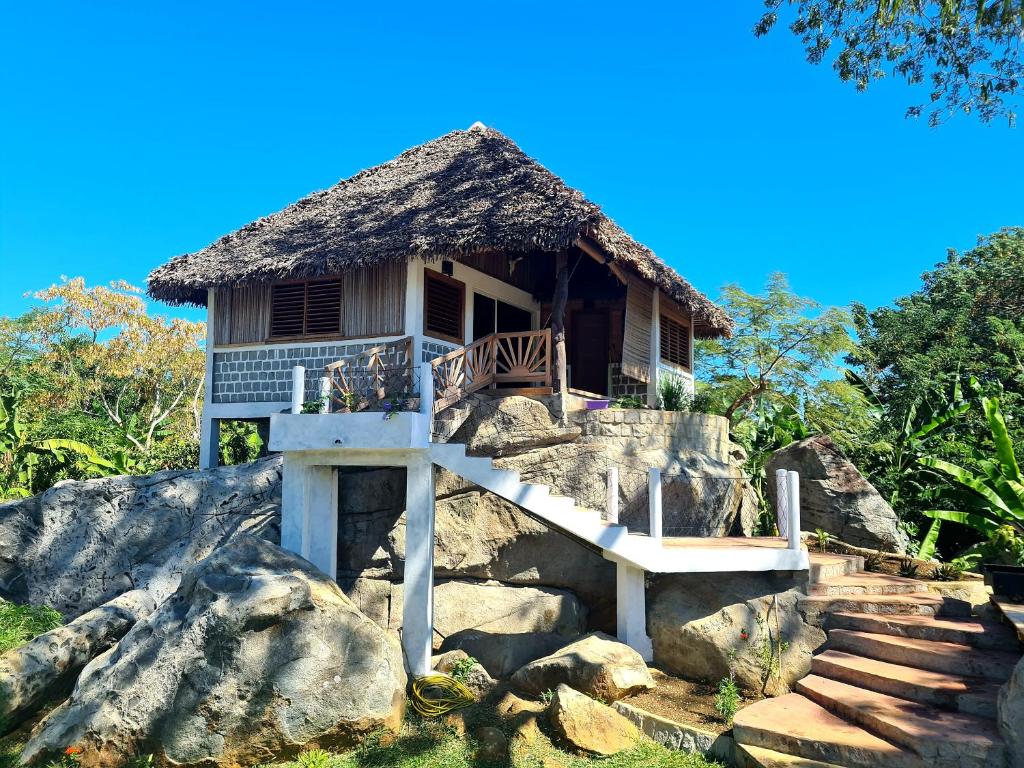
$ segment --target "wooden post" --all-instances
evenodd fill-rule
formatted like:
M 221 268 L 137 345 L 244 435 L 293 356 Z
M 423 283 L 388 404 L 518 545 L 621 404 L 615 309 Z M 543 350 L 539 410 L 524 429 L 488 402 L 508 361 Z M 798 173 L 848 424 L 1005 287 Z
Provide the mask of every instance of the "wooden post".
M 564 316 L 568 295 L 568 255 L 565 250 L 561 250 L 557 253 L 556 262 L 556 282 L 552 310 L 551 323 L 558 391 L 563 400 L 563 414 L 565 408 L 564 399 L 567 392 L 566 369 L 567 363 L 566 356 Z

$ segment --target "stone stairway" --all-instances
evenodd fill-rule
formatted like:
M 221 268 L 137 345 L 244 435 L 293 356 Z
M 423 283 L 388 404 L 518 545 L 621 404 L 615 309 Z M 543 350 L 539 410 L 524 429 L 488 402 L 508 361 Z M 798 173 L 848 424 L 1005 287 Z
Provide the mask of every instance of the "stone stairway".
M 1004 768 L 1007 757 L 995 720 L 999 686 L 1008 679 L 1021 654 L 1016 634 L 1006 626 L 973 619 L 964 604 L 929 593 L 922 582 L 863 571 L 862 558 L 839 555 L 812 555 L 810 594 L 801 602 L 808 619 L 820 623 L 828 633 L 827 646 L 813 658 L 811 674 L 798 682 L 794 693 L 753 703 L 736 714 L 733 733 L 748 768 L 795 766 L 803 768 Z

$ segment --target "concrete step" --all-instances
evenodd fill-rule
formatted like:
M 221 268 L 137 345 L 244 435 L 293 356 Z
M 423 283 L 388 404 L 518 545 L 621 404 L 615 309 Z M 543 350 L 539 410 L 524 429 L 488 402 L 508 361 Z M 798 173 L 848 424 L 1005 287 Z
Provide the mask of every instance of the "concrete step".
M 952 712 L 868 690 L 811 674 L 797 683 L 798 691 L 830 712 L 858 725 L 883 738 L 913 751 L 935 768 L 980 768 L 1003 765 L 1005 760 L 1005 744 L 999 735 L 996 721 L 956 712 Z
M 736 768 L 844 768 L 835 764 L 787 754 L 763 748 L 746 745 L 737 745 L 734 755 Z
M 893 594 L 907 594 L 928 592 L 928 586 L 920 581 L 892 575 L 866 572 L 849 575 L 844 575 L 826 578 L 816 583 L 811 586 L 811 594 L 818 595 Z
M 927 670 L 980 677 L 1001 682 L 1008 680 L 1021 655 L 993 650 L 979 650 L 967 645 L 939 641 L 910 638 L 845 629 L 833 629 L 828 632 L 828 648 L 884 661 Z
M 849 612 L 835 612 L 829 616 L 828 627 L 856 630 L 899 637 L 954 643 L 987 649 L 1018 653 L 1022 650 L 1013 631 L 1006 626 L 977 620 L 913 615 L 885 615 Z
M 942 596 L 929 593 L 905 595 L 811 595 L 801 599 L 799 605 L 811 623 L 820 622 L 833 612 L 850 612 L 893 615 L 904 614 L 933 616 L 942 610 L 949 610 Z
M 794 693 L 759 701 L 740 710 L 735 716 L 733 734 L 736 741 L 745 748 L 754 747 L 851 768 L 923 768 L 926 764 L 913 752 L 882 739 L 860 727 L 833 714 L 804 696 Z
M 863 571 L 864 567 L 864 558 L 859 556 L 825 553 L 809 552 L 810 564 L 809 578 L 812 584 L 828 578 L 845 575 L 851 575 Z
M 812 673 L 869 690 L 928 705 L 945 708 L 988 718 L 996 718 L 996 702 L 1000 684 L 980 678 L 926 670 L 864 657 L 835 650 L 828 650 L 812 658 Z

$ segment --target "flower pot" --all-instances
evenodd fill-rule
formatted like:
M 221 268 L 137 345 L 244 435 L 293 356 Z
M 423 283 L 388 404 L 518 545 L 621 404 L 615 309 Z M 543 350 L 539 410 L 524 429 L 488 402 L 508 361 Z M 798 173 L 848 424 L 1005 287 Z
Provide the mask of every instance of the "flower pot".
M 1024 567 L 998 564 L 984 564 L 983 567 L 985 584 L 991 587 L 995 595 L 1004 596 L 1016 601 L 1024 599 Z

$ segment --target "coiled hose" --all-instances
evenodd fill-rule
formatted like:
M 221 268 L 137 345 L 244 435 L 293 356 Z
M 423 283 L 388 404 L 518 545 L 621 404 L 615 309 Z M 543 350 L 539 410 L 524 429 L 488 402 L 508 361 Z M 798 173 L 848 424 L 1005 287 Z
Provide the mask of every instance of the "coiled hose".
M 417 713 L 426 718 L 433 718 L 469 706 L 475 702 L 475 698 L 471 691 L 462 683 L 450 676 L 441 674 L 420 676 L 413 681 L 411 699 L 413 707 Z

